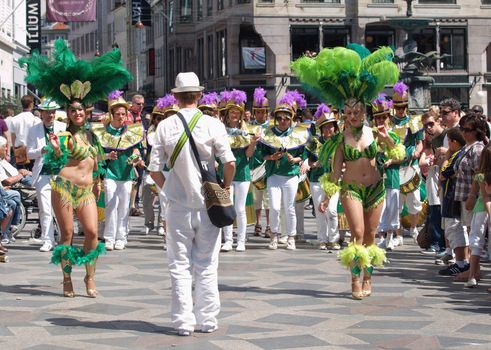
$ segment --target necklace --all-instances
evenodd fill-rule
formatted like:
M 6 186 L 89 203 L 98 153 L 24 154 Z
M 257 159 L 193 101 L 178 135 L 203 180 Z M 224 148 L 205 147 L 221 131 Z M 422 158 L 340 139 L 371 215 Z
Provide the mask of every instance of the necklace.
M 350 128 L 351 134 L 355 140 L 355 141 L 359 141 L 361 139 L 363 132 L 363 125 L 360 127 L 355 127 L 351 126 Z

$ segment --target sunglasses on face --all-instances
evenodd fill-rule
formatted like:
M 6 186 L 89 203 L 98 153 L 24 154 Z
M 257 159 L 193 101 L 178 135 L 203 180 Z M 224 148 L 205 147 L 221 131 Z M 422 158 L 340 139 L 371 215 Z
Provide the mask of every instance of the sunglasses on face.
M 441 110 L 440 113 L 442 115 L 447 115 L 451 113 L 453 111 L 451 110 Z
M 435 122 L 429 122 L 423 125 L 423 126 L 425 129 L 430 128 L 432 128 L 435 124 Z
M 460 127 L 460 130 L 463 132 L 472 132 L 476 130 L 476 129 L 464 127 Z
M 281 121 L 283 122 L 285 121 L 289 121 L 290 119 L 286 117 L 275 117 L 276 122 L 277 121 Z

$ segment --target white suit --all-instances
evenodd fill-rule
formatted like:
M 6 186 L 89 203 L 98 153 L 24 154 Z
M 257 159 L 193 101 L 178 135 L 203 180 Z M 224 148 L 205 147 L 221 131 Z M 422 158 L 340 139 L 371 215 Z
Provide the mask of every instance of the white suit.
M 168 263 L 172 285 L 171 322 L 176 329 L 191 332 L 198 328 L 217 326 L 217 316 L 220 310 L 217 270 L 220 245 L 219 228 L 211 224 L 205 208 L 203 196 L 201 192 L 201 175 L 188 141 L 187 141 L 178 156 L 165 181 L 163 190 L 168 200 L 167 217 L 167 241 Z M 210 171 L 214 170 L 215 157 L 219 158 L 223 164 L 235 160 L 228 141 L 228 137 L 224 126 L 219 120 L 203 114 L 192 132 L 202 162 Z M 160 172 L 169 160 L 184 129 L 182 121 L 174 114 L 158 124 L 155 143 L 152 149 L 149 170 L 153 172 Z M 199 109 L 182 108 L 180 112 L 188 123 Z M 195 298 L 193 306 L 193 275 L 195 279 Z
M 54 233 L 53 216 L 51 201 L 51 188 L 49 183 L 50 175 L 41 175 L 44 159 L 42 152 L 43 149 L 46 145 L 46 139 L 44 125 L 43 123 L 38 123 L 29 129 L 27 140 L 27 156 L 32 160 L 34 160 L 34 165 L 32 171 L 32 181 L 33 185 L 36 189 L 39 209 L 39 214 L 42 233 L 42 240 L 50 243 L 54 245 Z M 66 130 L 66 124 L 55 120 L 53 126 L 53 132 L 58 133 Z

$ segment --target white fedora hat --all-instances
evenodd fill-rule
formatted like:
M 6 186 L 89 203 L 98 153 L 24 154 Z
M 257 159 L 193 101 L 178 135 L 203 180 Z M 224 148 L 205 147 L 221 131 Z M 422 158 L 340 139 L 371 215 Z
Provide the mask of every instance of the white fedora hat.
M 200 92 L 204 90 L 204 86 L 200 86 L 199 77 L 193 72 L 181 72 L 176 76 L 175 85 L 176 87 L 171 90 L 173 93 L 186 92 Z

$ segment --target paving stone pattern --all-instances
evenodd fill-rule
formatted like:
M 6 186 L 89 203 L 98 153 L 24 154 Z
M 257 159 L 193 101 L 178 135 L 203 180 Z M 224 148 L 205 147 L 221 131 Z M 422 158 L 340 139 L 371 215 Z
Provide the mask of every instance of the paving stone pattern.
M 421 255 L 414 245 L 406 245 L 389 254 L 390 263 L 375 272 L 373 278 L 373 296 L 361 301 L 350 299 L 350 276 L 337 262 L 335 254 L 318 250 L 310 240 L 315 239 L 315 220 L 308 215 L 305 226 L 307 242 L 297 244 L 297 251 L 269 251 L 265 239 L 250 236 L 245 253 L 229 252 L 220 254 L 219 285 L 223 310 L 219 316 L 220 328 L 213 334 L 194 333 L 191 337 L 178 337 L 171 327 L 169 318 L 170 282 L 161 238 L 153 234 L 144 237 L 143 218 L 131 218 L 131 235 L 127 250 L 110 252 L 99 260 L 96 277 L 97 286 L 100 294 L 96 299 L 86 298 L 82 268 L 74 268 L 73 278 L 76 295 L 74 299 L 62 297 L 61 273 L 57 267 L 49 263 L 50 254 L 38 252 L 39 246 L 26 239 L 27 232 L 9 249 L 10 263 L 0 265 L 0 349 L 8 350 L 23 349 L 41 350 L 74 349 L 198 349 L 202 350 L 227 349 L 239 350 L 282 349 L 491 349 L 491 296 L 485 291 L 491 282 L 486 264 L 480 286 L 473 290 L 464 290 L 463 285 L 437 275 L 439 266 L 434 265 L 431 257 Z

